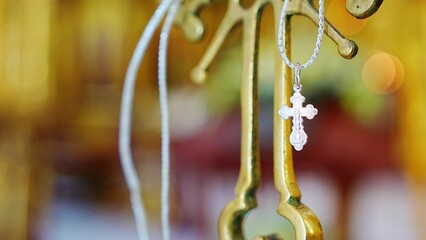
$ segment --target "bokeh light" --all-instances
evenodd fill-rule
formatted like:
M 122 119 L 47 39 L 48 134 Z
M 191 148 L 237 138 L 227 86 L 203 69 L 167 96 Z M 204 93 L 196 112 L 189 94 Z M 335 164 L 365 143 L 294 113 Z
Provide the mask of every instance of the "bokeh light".
M 402 64 L 399 59 L 394 56 L 383 52 L 381 52 L 374 55 L 367 60 L 364 64 L 362 73 L 363 81 L 366 87 L 371 91 L 375 93 L 382 94 L 387 94 L 395 92 L 402 85 L 404 77 L 404 69 Z

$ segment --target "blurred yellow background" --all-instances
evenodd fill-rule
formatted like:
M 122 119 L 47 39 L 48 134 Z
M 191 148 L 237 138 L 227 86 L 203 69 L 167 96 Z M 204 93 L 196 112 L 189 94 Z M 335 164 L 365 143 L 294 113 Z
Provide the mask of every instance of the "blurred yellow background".
M 117 152 L 118 115 L 122 86 L 126 68 L 139 36 L 158 3 L 145 0 L 0 0 L 0 239 L 14 240 L 29 239 L 54 240 L 77 239 L 137 239 Z M 357 20 L 346 12 L 343 0 L 326 0 L 326 17 L 347 37 L 357 42 L 360 53 L 352 60 L 341 59 L 333 42 L 326 38 L 317 61 L 301 75 L 306 96 L 319 110 L 319 117 L 307 123 L 310 139 L 305 151 L 295 155 L 295 164 L 304 202 L 316 212 L 323 225 L 326 239 L 425 239 L 426 207 L 423 200 L 426 196 L 426 93 L 426 69 L 423 65 L 426 46 L 426 2 L 417 0 L 385 0 L 378 12 L 367 20 Z M 217 239 L 216 225 L 220 210 L 232 198 L 239 165 L 240 130 L 239 103 L 241 68 L 241 29 L 234 29 L 213 63 L 207 83 L 199 86 L 190 81 L 190 71 L 197 64 L 224 14 L 226 2 L 219 2 L 205 8 L 200 14 L 207 27 L 205 39 L 198 43 L 188 42 L 178 28 L 173 29 L 170 42 L 169 73 L 172 143 L 172 239 Z M 137 85 L 134 113 L 133 148 L 141 176 L 153 239 L 159 239 L 160 147 L 158 94 L 156 77 L 158 37 L 157 32 L 144 60 Z M 259 57 L 260 111 L 263 184 L 259 191 L 259 208 L 251 213 L 245 226 L 247 236 L 252 237 L 260 233 L 280 232 L 286 236 L 293 235 L 291 225 L 275 213 L 278 197 L 272 186 L 272 125 L 274 27 L 271 8 L 267 7 L 263 15 Z M 305 61 L 314 49 L 316 27 L 304 18 L 296 17 L 293 22 L 292 45 L 294 60 Z

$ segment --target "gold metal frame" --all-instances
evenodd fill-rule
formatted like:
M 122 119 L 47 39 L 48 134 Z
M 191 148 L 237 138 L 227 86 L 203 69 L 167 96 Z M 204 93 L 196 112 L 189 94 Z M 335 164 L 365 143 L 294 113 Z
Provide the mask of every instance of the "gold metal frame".
M 259 26 L 263 8 L 268 4 L 272 5 L 274 13 L 275 29 L 278 29 L 280 13 L 283 4 L 281 0 L 255 0 L 250 8 L 243 8 L 240 0 L 229 0 L 227 11 L 215 35 L 200 62 L 194 69 L 191 75 L 194 81 L 200 83 L 205 81 L 207 70 L 229 32 L 238 24 L 242 24 L 243 30 L 243 68 L 241 88 L 242 134 L 241 163 L 239 176 L 235 191 L 235 198 L 226 205 L 220 216 L 218 229 L 220 240 L 235 240 L 244 239 L 243 228 L 243 221 L 248 212 L 257 206 L 256 191 L 260 183 L 260 166 L 258 136 L 258 93 L 257 70 L 259 34 Z M 321 225 L 315 214 L 305 205 L 301 201 L 301 193 L 296 180 L 293 165 L 292 147 L 288 140 L 291 129 L 291 121 L 284 121 L 275 113 L 274 118 L 274 180 L 275 186 L 280 195 L 278 213 L 289 220 L 294 227 L 297 240 L 323 240 L 323 233 Z M 190 40 L 198 40 L 202 37 L 204 30 L 202 22 L 197 15 L 200 9 L 215 0 L 187 0 L 179 12 L 175 21 Z M 291 70 L 285 64 L 281 58 L 276 44 L 275 58 L 274 111 L 277 113 L 283 104 L 289 104 L 289 98 L 291 94 Z M 284 39 L 286 54 L 290 56 L 290 18 L 294 15 L 301 15 L 310 19 L 318 26 L 318 13 L 313 5 L 312 0 L 291 0 L 288 5 Z M 325 32 L 336 44 L 340 55 L 348 59 L 354 58 L 358 49 L 356 44 L 352 41 L 347 39 L 326 20 Z M 347 0 L 347 7 L 349 12 L 356 17 L 367 17 L 373 14 L 381 4 L 382 0 Z M 260 236 L 255 239 L 260 240 L 284 239 L 280 236 L 275 234 L 268 236 Z

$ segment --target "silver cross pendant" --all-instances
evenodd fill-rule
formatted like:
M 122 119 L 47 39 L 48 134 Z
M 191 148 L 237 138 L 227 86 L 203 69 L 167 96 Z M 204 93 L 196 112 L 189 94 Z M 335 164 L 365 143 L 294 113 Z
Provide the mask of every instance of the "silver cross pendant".
M 313 119 L 315 115 L 317 115 L 318 111 L 312 104 L 308 104 L 304 108 L 302 104 L 305 102 L 305 97 L 301 95 L 301 86 L 302 85 L 298 84 L 294 86 L 295 93 L 290 97 L 290 101 L 292 104 L 292 108 L 286 105 L 282 106 L 279 111 L 279 115 L 285 120 L 292 116 L 292 121 L 293 125 L 292 127 L 292 131 L 290 135 L 290 143 L 294 146 L 295 150 L 300 151 L 304 148 L 303 147 L 307 142 L 308 136 L 304 130 L 303 121 L 303 117 L 306 117 L 308 119 Z

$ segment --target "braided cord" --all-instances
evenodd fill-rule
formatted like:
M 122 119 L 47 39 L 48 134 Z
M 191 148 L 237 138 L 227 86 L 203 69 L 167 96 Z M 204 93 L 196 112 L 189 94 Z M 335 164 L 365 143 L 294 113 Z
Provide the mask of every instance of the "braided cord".
M 167 55 L 169 36 L 175 15 L 180 5 L 181 0 L 176 0 L 170 8 L 161 30 L 158 54 L 158 77 L 159 95 L 161 118 L 161 160 L 162 164 L 161 171 L 161 225 L 163 240 L 170 240 L 170 205 L 169 201 L 170 183 L 170 135 L 169 112 L 167 90 Z

